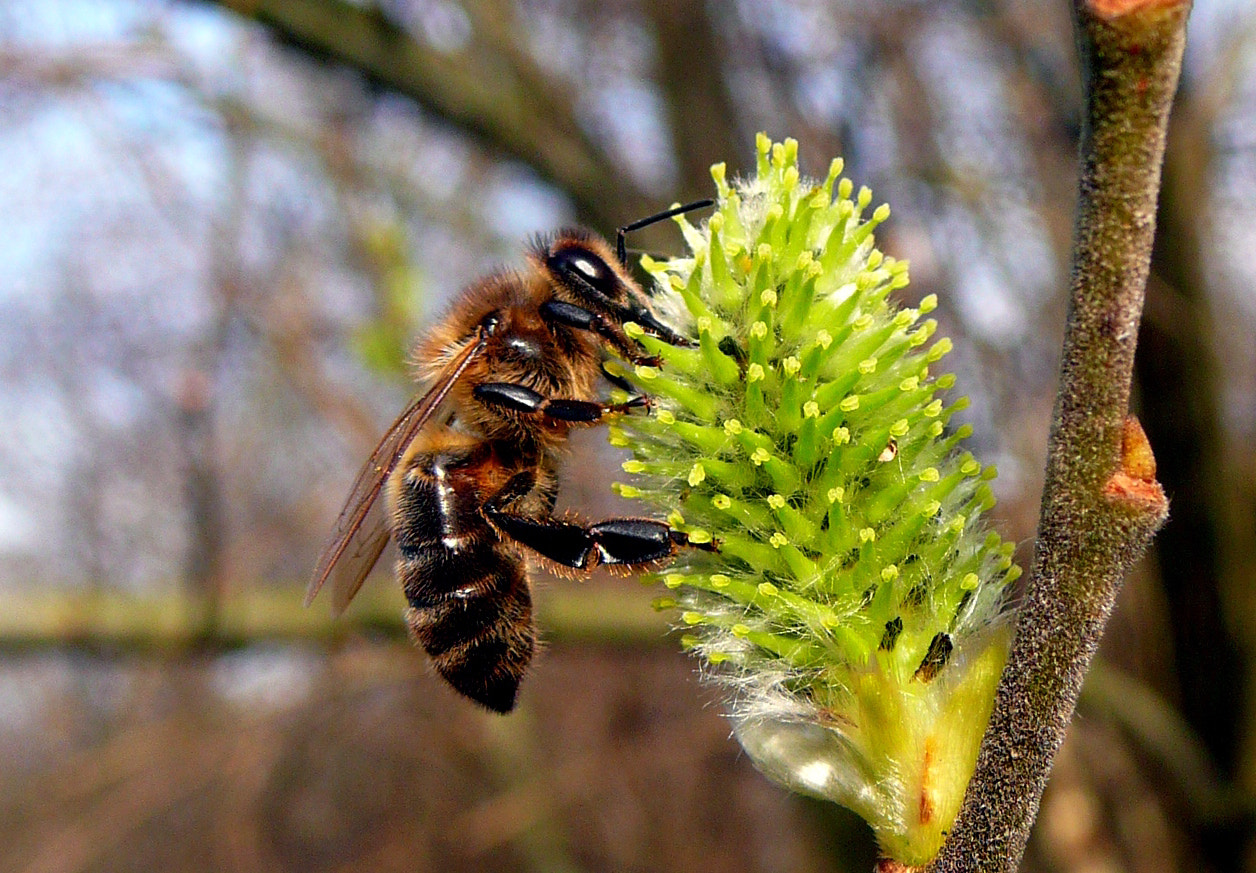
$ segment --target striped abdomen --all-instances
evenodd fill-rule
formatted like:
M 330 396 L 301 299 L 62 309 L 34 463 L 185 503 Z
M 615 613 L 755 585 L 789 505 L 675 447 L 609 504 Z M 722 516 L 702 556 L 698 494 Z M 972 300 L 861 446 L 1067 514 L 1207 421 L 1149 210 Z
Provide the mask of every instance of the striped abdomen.
M 479 511 L 491 491 L 490 463 L 482 451 L 454 448 L 417 452 L 403 463 L 390 490 L 393 536 L 398 547 L 397 575 L 410 605 L 406 617 L 410 631 L 432 659 L 440 675 L 460 693 L 499 713 L 512 710 L 521 679 L 536 649 L 530 594 L 524 563 L 512 547 L 505 544 Z

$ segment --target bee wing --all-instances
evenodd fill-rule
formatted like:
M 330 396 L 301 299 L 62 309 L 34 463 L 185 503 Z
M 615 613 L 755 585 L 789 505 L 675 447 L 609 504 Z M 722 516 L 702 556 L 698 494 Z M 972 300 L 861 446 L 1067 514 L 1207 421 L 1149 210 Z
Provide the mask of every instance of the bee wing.
M 339 515 L 307 588 L 304 602 L 308 607 L 329 577 L 333 580 L 333 612 L 338 615 L 356 594 L 385 547 L 390 536 L 387 520 L 378 499 L 383 486 L 412 441 L 444 401 L 454 385 L 468 366 L 483 351 L 489 332 L 481 327 L 477 338 L 453 356 L 432 382 L 428 391 L 414 400 L 390 427 L 358 473 L 351 491 Z
M 357 529 L 350 536 L 341 554 L 327 570 L 324 577 L 331 580 L 332 614 L 338 616 L 343 612 L 361 587 L 389 541 L 390 533 L 382 502 L 376 498 L 368 498 L 371 502 Z M 306 606 L 311 601 L 318 589 L 312 581 L 306 596 Z M 326 552 L 322 560 L 327 560 Z

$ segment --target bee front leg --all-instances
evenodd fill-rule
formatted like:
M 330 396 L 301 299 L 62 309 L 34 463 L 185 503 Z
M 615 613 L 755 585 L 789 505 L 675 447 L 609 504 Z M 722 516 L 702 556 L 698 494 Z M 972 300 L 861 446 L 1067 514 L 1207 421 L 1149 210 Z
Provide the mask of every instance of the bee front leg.
M 689 546 L 713 550 L 710 543 L 691 543 L 687 535 L 662 522 L 639 518 L 615 518 L 589 525 L 583 525 L 550 517 L 535 517 L 512 511 L 507 507 L 517 499 L 530 491 L 536 481 L 533 473 L 526 471 L 517 474 L 495 495 L 484 503 L 483 510 L 490 523 L 506 536 L 554 563 L 579 570 L 589 570 L 601 564 L 632 567 L 652 564 L 673 555 L 678 548 Z
M 598 313 L 577 305 L 557 300 L 550 300 L 540 306 L 540 313 L 549 321 L 596 334 L 609 344 L 628 361 L 634 364 L 657 366 L 661 364 L 661 358 L 643 353 L 639 344 L 626 334 L 621 324 Z
M 626 402 L 618 404 L 605 404 L 600 402 L 566 398 L 549 398 L 527 387 L 511 383 L 481 383 L 473 389 L 474 396 L 483 403 L 503 408 L 517 413 L 534 415 L 557 421 L 585 424 L 599 424 L 607 415 L 622 413 L 638 408 L 649 408 L 650 400 L 643 395 L 631 398 Z

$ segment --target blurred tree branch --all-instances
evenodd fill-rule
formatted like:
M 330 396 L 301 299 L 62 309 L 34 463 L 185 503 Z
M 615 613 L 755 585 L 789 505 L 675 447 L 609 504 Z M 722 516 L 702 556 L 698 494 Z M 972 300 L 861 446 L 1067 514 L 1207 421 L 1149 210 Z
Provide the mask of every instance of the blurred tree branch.
M 1097 718 L 1110 719 L 1129 737 L 1142 755 L 1164 774 L 1188 814 L 1197 821 L 1216 826 L 1231 826 L 1243 820 L 1250 820 L 1254 812 L 1238 788 L 1220 773 L 1201 736 L 1179 713 L 1171 703 L 1143 682 L 1097 659 L 1089 672 L 1079 700 L 1079 709 Z M 1240 869 L 1240 863 L 1229 869 Z
M 323 608 L 304 609 L 300 590 L 286 586 L 237 591 L 222 599 L 214 613 L 206 610 L 200 598 L 174 586 L 157 594 L 133 595 L 106 588 L 76 593 L 44 590 L 0 593 L 0 652 L 11 654 L 54 649 L 78 649 L 119 653 L 172 655 L 191 650 L 223 651 L 269 643 L 325 644 L 363 633 L 401 641 L 406 638 L 401 591 L 393 584 L 369 586 L 358 594 L 346 616 L 333 620 Z M 655 646 L 665 641 L 670 621 L 635 590 L 592 585 L 545 588 L 536 594 L 537 622 L 548 642 L 638 646 Z
M 553 82 L 521 48 L 510 7 L 503 3 L 485 0 L 463 6 L 472 19 L 472 43 L 453 51 L 443 51 L 419 39 L 377 11 L 340 0 L 214 0 L 220 5 L 265 26 L 280 40 L 311 54 L 356 69 L 372 82 L 413 99 L 426 110 L 473 135 L 490 148 L 533 167 L 537 173 L 571 195 L 584 219 L 598 227 L 610 228 L 653 210 L 654 204 L 631 185 L 617 165 L 581 130 L 572 101 L 555 97 L 566 92 L 561 83 Z

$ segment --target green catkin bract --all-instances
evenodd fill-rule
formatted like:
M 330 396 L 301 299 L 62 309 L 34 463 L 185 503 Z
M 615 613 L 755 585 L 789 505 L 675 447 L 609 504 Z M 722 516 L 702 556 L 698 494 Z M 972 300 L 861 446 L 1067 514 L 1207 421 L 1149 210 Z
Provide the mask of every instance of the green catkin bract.
M 679 608 L 684 644 L 703 660 L 709 677 L 728 688 L 730 714 L 739 740 L 762 771 L 791 788 L 845 804 L 869 820 L 887 857 L 912 865 L 931 861 L 955 816 L 973 766 L 1009 641 L 1001 593 L 1018 574 L 1010 545 L 985 529 L 980 515 L 993 504 L 988 469 L 958 447 L 969 430 L 946 427 L 963 400 L 947 403 L 935 395 L 952 387 L 955 377 L 933 371 L 951 343 L 933 338 L 935 297 L 903 309 L 890 296 L 907 284 L 907 268 L 874 248 L 873 230 L 889 215 L 864 188 L 855 193 L 836 159 L 821 183 L 799 176 L 795 142 L 773 143 L 760 135 L 756 178 L 728 183 L 722 164 L 712 168 L 719 202 L 701 228 L 678 217 L 690 254 L 662 262 L 646 259 L 662 314 L 696 340 L 689 349 L 670 346 L 629 327 L 662 366 L 623 371 L 655 403 L 651 416 L 625 415 L 611 429 L 611 442 L 632 450 L 618 493 L 643 500 L 695 542 L 717 541 L 718 551 L 682 549 L 671 566 L 654 577 L 669 589 L 659 608 Z

